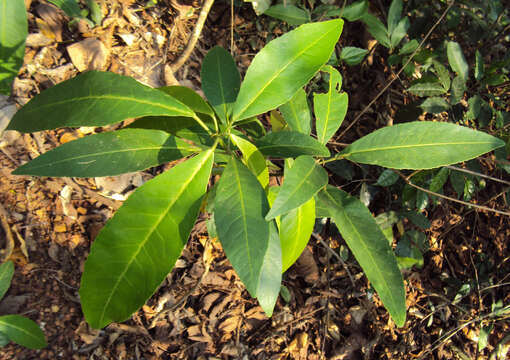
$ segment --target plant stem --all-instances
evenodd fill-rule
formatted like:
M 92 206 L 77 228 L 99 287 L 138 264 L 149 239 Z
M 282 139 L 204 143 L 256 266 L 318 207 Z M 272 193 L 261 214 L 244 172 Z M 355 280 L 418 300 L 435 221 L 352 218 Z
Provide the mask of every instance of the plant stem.
M 195 114 L 193 117 L 193 119 L 197 121 L 200 126 L 205 129 L 207 133 L 211 136 L 213 136 L 212 132 L 211 131 L 203 121 Z

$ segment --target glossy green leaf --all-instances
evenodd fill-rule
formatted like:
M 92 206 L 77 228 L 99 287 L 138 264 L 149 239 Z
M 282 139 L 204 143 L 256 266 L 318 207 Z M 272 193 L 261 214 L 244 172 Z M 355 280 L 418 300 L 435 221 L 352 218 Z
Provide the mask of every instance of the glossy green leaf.
M 451 82 L 450 74 L 446 67 L 437 61 L 433 62 L 434 69 L 443 88 L 447 91 L 449 90 Z
M 332 186 L 329 186 L 318 194 L 328 204 L 331 217 L 358 262 L 396 324 L 400 327 L 404 325 L 406 317 L 405 290 L 403 280 L 391 247 L 369 210 L 357 199 L 343 191 Z
M 390 48 L 391 46 L 390 36 L 389 35 L 387 29 L 381 21 L 376 17 L 370 13 L 366 13 L 360 20 L 365 23 L 367 27 L 368 32 L 380 43 L 385 47 Z
M 144 85 L 129 77 L 107 72 L 90 71 L 48 89 L 36 96 L 17 112 L 10 123 L 7 129 L 25 132 L 32 132 L 63 127 L 90 126 L 102 126 L 116 123 L 129 118 L 153 115 L 196 117 L 195 113 L 185 105 L 163 92 Z
M 283 116 L 290 129 L 304 134 L 309 135 L 311 131 L 311 117 L 306 94 L 304 89 L 299 89 L 293 97 L 286 103 L 280 106 L 279 109 Z
M 254 58 L 248 69 L 235 104 L 233 112 L 233 120 L 237 121 L 251 117 L 274 109 L 290 100 L 298 90 L 304 86 L 313 76 L 329 59 L 338 40 L 343 27 L 343 20 L 338 19 L 329 21 L 302 25 L 267 44 Z
M 447 45 L 447 51 L 448 61 L 452 69 L 460 76 L 466 81 L 468 80 L 468 73 L 469 69 L 468 65 L 461 48 L 459 44 L 453 41 L 449 41 Z
M 477 81 L 479 81 L 483 78 L 484 74 L 484 62 L 483 57 L 479 51 L 480 50 L 476 50 L 475 55 L 475 59 L 474 76 Z
M 378 179 L 376 183 L 376 185 L 377 185 L 385 187 L 390 186 L 395 184 L 399 178 L 399 175 L 394 171 L 390 169 L 385 169 L 381 174 Z
M 240 75 L 234 60 L 228 51 L 218 45 L 209 51 L 203 60 L 201 72 L 202 89 L 209 102 L 212 106 L 222 121 L 226 123 L 231 113 L 233 105 L 238 95 L 241 81 Z
M 236 126 L 237 127 L 241 129 L 249 136 L 256 139 L 262 137 L 266 134 L 266 130 L 264 126 L 261 122 L 260 120 L 255 117 L 248 119 L 238 123 Z
M 230 137 L 232 141 L 239 149 L 243 155 L 243 159 L 246 165 L 253 173 L 257 178 L 264 189 L 266 189 L 269 183 L 269 173 L 264 156 L 260 152 L 251 142 L 233 134 L 231 134 Z
M 271 131 L 276 132 L 284 130 L 287 128 L 287 124 L 285 120 L 281 114 L 278 111 L 274 110 L 270 112 L 270 117 Z
M 317 192 L 327 184 L 328 180 L 327 172 L 319 165 L 315 161 L 311 156 L 299 156 L 290 169 L 286 168 L 284 182 L 270 210 L 265 217 L 267 221 L 273 219 L 290 211 L 299 207 L 310 200 Z
M 9 95 L 11 91 L 11 85 L 19 70 L 23 63 L 25 50 L 25 40 L 28 34 L 27 12 L 25 8 L 25 4 L 24 0 L 0 0 L 0 93 Z
M 158 90 L 162 91 L 176 99 L 187 106 L 192 110 L 196 112 L 208 115 L 212 117 L 214 116 L 214 111 L 206 101 L 197 93 L 191 89 L 187 87 L 183 86 L 167 86 L 158 88 Z
M 12 261 L 7 261 L 1 265 L 0 266 L 0 300 L 3 298 L 8 289 L 9 289 L 14 272 L 14 265 Z
M 410 86 L 407 90 L 411 93 L 421 97 L 435 96 L 443 94 L 447 92 L 444 87 L 440 84 L 435 82 L 420 82 Z
M 356 141 L 341 152 L 343 157 L 355 162 L 371 164 L 398 169 L 428 169 L 453 164 L 471 159 L 505 145 L 504 141 L 485 133 L 473 130 L 469 128 L 449 123 L 433 122 L 409 122 L 411 123 L 400 124 L 380 129 Z
M 95 328 L 101 328 L 113 321 L 123 321 L 129 318 L 133 312 L 140 308 L 155 291 L 173 267 L 187 241 L 198 214 L 203 196 L 205 195 L 213 161 L 213 151 L 211 149 L 178 165 L 147 182 L 135 191 L 102 229 L 92 245 L 85 267 L 81 282 L 80 295 L 83 312 L 88 323 Z
M 290 25 L 301 25 L 306 23 L 311 22 L 310 13 L 303 9 L 293 5 L 289 4 L 277 4 L 268 8 L 264 13 L 264 14 L 272 17 L 286 22 Z
M 366 13 L 368 8 L 368 1 L 364 0 L 360 0 L 362 1 L 357 1 L 350 4 L 345 7 L 341 15 L 342 17 L 351 22 L 358 20 L 363 17 Z
M 450 110 L 450 106 L 443 97 L 430 97 L 423 101 L 423 102 L 420 106 L 424 111 L 435 114 Z
M 3 316 L 0 316 L 0 332 L 12 341 L 29 349 L 40 349 L 46 347 L 47 343 L 44 334 L 38 325 L 34 321 L 19 315 L 7 315 Z
M 214 143 L 214 139 L 193 119 L 189 117 L 177 117 L 155 116 L 149 116 L 138 119 L 126 128 L 148 129 L 161 130 L 178 137 L 189 140 L 198 145 L 203 145 L 209 147 Z M 200 114 L 197 116 L 205 122 L 205 117 Z
M 233 157 L 223 172 L 216 192 L 214 218 L 219 239 L 226 254 L 233 267 L 251 295 L 257 298 L 266 315 L 271 316 L 280 289 L 281 279 L 281 249 L 275 222 L 266 222 L 264 216 L 269 209 L 268 201 L 264 190 L 257 179 L 247 167 Z
M 393 0 L 388 11 L 387 26 L 388 24 L 388 34 L 392 34 L 397 27 L 400 21 L 402 16 L 403 4 L 402 0 Z
M 48 0 L 48 1 L 61 9 L 65 12 L 65 14 L 71 18 L 80 18 L 82 17 L 80 8 L 77 0 Z
M 340 59 L 346 63 L 348 65 L 356 65 L 362 62 L 368 51 L 367 49 L 346 46 L 342 48 L 342 53 L 341 51 Z
M 409 55 L 413 53 L 419 46 L 419 42 L 415 39 L 413 39 L 403 45 L 400 49 L 398 53 L 400 55 Z
M 459 75 L 454 78 L 451 84 L 451 91 L 450 102 L 453 106 L 454 105 L 458 103 L 463 99 L 465 91 L 467 90 L 466 83 L 463 77 Z
M 256 145 L 260 152 L 266 156 L 281 157 L 296 157 L 302 155 L 308 155 L 326 157 L 330 155 L 329 150 L 321 143 L 309 136 L 299 132 L 291 131 L 286 131 L 282 132 L 272 132 L 261 138 L 256 141 Z
M 316 124 L 317 140 L 323 144 L 328 144 L 327 143 L 340 127 L 346 115 L 348 106 L 348 96 L 346 92 L 341 93 L 340 90 L 342 79 L 340 74 L 337 70 L 330 66 L 328 66 L 326 71 L 330 74 L 328 94 L 314 94 L 314 108 L 316 119 Z
M 95 0 L 87 0 L 86 3 L 90 11 L 90 18 L 96 26 L 101 24 L 101 23 L 103 19 L 103 15 L 101 9 L 101 8 Z
M 26 164 L 16 169 L 12 174 L 19 175 L 84 177 L 112 176 L 130 172 L 139 171 L 187 156 L 201 150 L 180 139 L 159 130 L 135 129 L 123 129 L 117 131 L 101 133 L 84 137 L 64 144 L 43 154 Z
M 391 33 L 390 37 L 390 41 L 392 48 L 395 48 L 407 34 L 408 28 L 409 30 L 410 24 L 409 19 L 406 17 L 400 20 L 396 28 Z
M 10 339 L 4 334 L 0 332 L 0 348 L 4 346 L 5 346 L 10 343 Z
M 443 188 L 444 185 L 448 179 L 450 171 L 448 168 L 444 167 L 437 172 L 431 180 L 429 187 L 429 190 L 435 192 L 441 192 Z
M 280 221 L 280 238 L 282 257 L 282 272 L 284 272 L 294 264 L 305 248 L 312 234 L 315 222 L 315 201 L 313 197 L 302 205 L 281 216 Z

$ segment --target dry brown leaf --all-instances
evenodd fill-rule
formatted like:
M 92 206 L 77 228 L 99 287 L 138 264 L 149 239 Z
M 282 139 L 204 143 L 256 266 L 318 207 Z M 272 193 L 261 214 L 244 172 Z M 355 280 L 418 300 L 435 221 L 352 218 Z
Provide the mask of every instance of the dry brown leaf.
M 307 247 L 298 259 L 295 267 L 297 271 L 304 279 L 308 283 L 314 284 L 318 282 L 320 277 L 319 274 L 319 270 L 312 253 L 308 247 Z
M 202 309 L 204 312 L 208 312 L 211 307 L 216 300 L 220 297 L 221 293 L 217 292 L 213 292 L 211 293 L 210 293 L 205 296 L 204 297 L 202 301 Z
M 75 67 L 81 72 L 89 70 L 105 70 L 106 68 L 109 52 L 102 42 L 100 40 L 93 38 L 89 38 L 74 44 L 67 47 L 67 51 Z
M 307 359 L 308 345 L 309 345 L 308 340 L 308 334 L 304 332 L 303 333 L 299 333 L 292 341 L 287 348 L 287 350 L 291 356 L 295 359 L 301 359 L 305 360 Z
M 60 13 L 58 8 L 52 5 L 48 4 L 44 4 L 40 3 L 36 8 L 37 15 L 41 18 L 36 18 L 36 23 L 40 30 L 43 35 L 51 39 L 54 39 L 58 42 L 62 42 L 63 21 L 63 17 Z
M 84 343 L 89 345 L 93 343 L 98 337 L 100 333 L 100 330 L 96 330 L 89 327 L 87 323 L 83 320 L 75 331 L 75 335 L 76 333 Z

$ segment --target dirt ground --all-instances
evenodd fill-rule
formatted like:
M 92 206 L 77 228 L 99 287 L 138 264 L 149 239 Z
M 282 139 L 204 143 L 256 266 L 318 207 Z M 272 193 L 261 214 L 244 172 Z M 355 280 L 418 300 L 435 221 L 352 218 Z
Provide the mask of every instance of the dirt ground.
M 330 223 L 319 230 L 299 260 L 283 277 L 288 296 L 279 298 L 273 317 L 269 320 L 243 287 L 215 239 L 208 239 L 204 218 L 199 219 L 188 244 L 172 272 L 153 297 L 128 322 L 111 325 L 100 331 L 88 328 L 81 313 L 78 291 L 83 265 L 94 237 L 133 187 L 156 174 L 152 171 L 105 179 L 38 178 L 10 175 L 17 166 L 58 145 L 95 131 L 81 128 L 22 135 L 10 133 L 3 136 L 0 154 L 0 214 L 8 223 L 0 229 L 0 247 L 4 255 L 13 244 L 11 259 L 15 261 L 16 269 L 11 288 L 0 305 L 0 314 L 16 313 L 28 316 L 40 325 L 48 339 L 48 348 L 36 351 L 10 344 L 0 350 L 0 359 L 388 359 L 486 359 L 500 347 L 510 346 L 510 321 L 497 315 L 495 308 L 498 302 L 507 305 L 510 300 L 510 217 L 472 209 L 444 201 L 427 215 L 432 225 L 425 232 L 431 248 L 424 255 L 424 268 L 405 271 L 408 317 L 405 327 L 396 328 L 352 256 L 343 264 L 334 255 L 345 244 Z M 15 82 L 13 98 L 20 106 L 38 92 L 88 69 L 108 70 L 132 76 L 153 87 L 178 83 L 199 90 L 200 61 L 214 44 L 230 48 L 231 18 L 229 4 L 222 2 L 214 4 L 196 48 L 185 65 L 176 72 L 170 67 L 185 47 L 201 7 L 199 2 L 162 1 L 158 6 L 144 9 L 141 2 L 130 0 L 100 0 L 105 17 L 100 27 L 90 28 L 83 22 L 69 29 L 69 19 L 44 1 L 28 1 L 30 31 L 24 66 Z M 273 27 L 266 18 L 256 18 L 249 4 L 236 9 L 233 24 L 236 63 L 244 70 L 269 36 L 278 36 L 284 31 L 277 25 Z M 375 52 L 370 71 L 359 65 L 343 72 L 345 87 L 351 99 L 346 124 L 374 97 L 392 75 Z M 397 81 L 392 88 L 341 141 L 348 142 L 375 127 L 384 125 L 400 105 L 409 101 Z M 501 210 L 508 209 L 505 186 L 487 180 L 487 185 L 472 201 Z M 347 24 L 340 45 L 367 45 L 367 36 L 358 24 Z M 494 167 L 494 159 L 488 154 L 481 161 L 483 172 L 509 181 L 509 176 Z M 478 352 L 477 345 L 482 329 L 493 325 L 485 350 Z M 383 212 L 384 204 L 371 206 L 373 213 Z

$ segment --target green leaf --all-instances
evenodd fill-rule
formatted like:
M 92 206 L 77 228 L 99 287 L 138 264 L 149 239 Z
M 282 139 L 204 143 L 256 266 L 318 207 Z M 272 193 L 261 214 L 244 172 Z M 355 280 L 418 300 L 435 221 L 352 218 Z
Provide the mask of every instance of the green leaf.
M 293 131 L 285 131 L 283 132 L 272 132 L 257 140 L 256 143 L 257 148 L 266 156 L 281 157 L 297 157 L 301 155 L 308 155 L 326 157 L 330 155 L 329 151 L 325 146 L 309 136 L 299 132 Z
M 11 341 L 30 349 L 40 349 L 46 347 L 47 345 L 44 334 L 37 324 L 33 321 L 20 315 L 6 315 L 4 316 L 0 316 L 0 332 L 8 337 Z
M 202 89 L 205 95 L 221 120 L 225 123 L 230 116 L 233 105 L 238 95 L 241 81 L 240 75 L 234 60 L 228 51 L 218 45 L 207 53 L 202 63 L 201 75 Z
M 25 40 L 28 34 L 27 12 L 25 8 L 25 4 L 24 0 L 0 0 L 0 93 L 8 95 L 11 93 L 11 85 L 18 73 L 23 63 L 25 50 Z
M 14 265 L 12 261 L 8 261 L 0 265 L 0 300 L 3 298 L 8 289 L 9 289 L 14 272 Z
M 16 169 L 12 174 L 19 175 L 84 177 L 91 177 L 112 176 L 142 170 L 184 157 L 201 150 L 180 139 L 159 130 L 135 129 L 123 129 L 112 132 L 106 132 L 88 136 L 64 144 L 52 150 L 45 153 Z
M 368 8 L 368 1 L 364 0 L 360 0 L 348 5 L 343 9 L 343 13 L 340 16 L 351 22 L 361 19 L 366 13 Z
M 87 0 L 86 2 L 88 7 L 90 11 L 90 18 L 96 26 L 101 24 L 103 17 L 102 12 L 100 7 L 95 0 Z
M 399 178 L 399 175 L 394 171 L 390 169 L 385 169 L 381 174 L 378 179 L 376 183 L 376 185 L 382 186 L 385 187 L 390 186 L 396 183 Z
M 342 49 L 341 53 L 340 58 L 343 61 L 348 65 L 353 66 L 351 65 L 356 65 L 362 62 L 362 61 L 368 52 L 368 51 L 369 50 L 360 48 L 347 46 Z
M 327 172 L 319 165 L 315 161 L 311 156 L 299 156 L 294 162 L 293 166 L 290 169 L 286 169 L 284 182 L 270 210 L 265 217 L 268 221 L 299 207 L 308 201 L 323 187 L 327 184 L 328 180 Z
M 450 171 L 447 167 L 443 167 L 435 174 L 431 181 L 429 186 L 429 190 L 435 192 L 441 192 L 443 188 L 444 185 L 448 179 Z
M 441 84 L 446 91 L 448 91 L 450 87 L 451 81 L 449 72 L 444 65 L 443 65 L 437 61 L 433 62 L 434 69 L 436 73 Z
M 36 96 L 17 112 L 8 126 L 8 130 L 17 130 L 23 132 L 32 132 L 63 127 L 88 126 L 102 126 L 116 123 L 129 118 L 153 115 L 197 117 L 190 108 L 161 91 L 146 86 L 129 77 L 107 72 L 90 71 L 48 89 Z
M 459 44 L 453 41 L 449 41 L 447 45 L 447 51 L 448 61 L 453 71 L 454 71 L 461 77 L 466 81 L 468 80 L 469 73 L 468 75 L 469 68 L 461 48 Z
M 214 141 L 204 128 L 197 124 L 195 120 L 189 117 L 177 117 L 155 116 L 149 116 L 138 119 L 126 128 L 149 129 L 160 130 L 181 138 L 190 140 L 196 144 L 200 144 L 209 147 L 214 143 Z M 202 117 L 203 122 L 205 116 L 200 114 L 198 117 Z
M 391 48 L 391 43 L 387 28 L 384 25 L 378 18 L 367 12 L 360 20 L 365 23 L 367 27 L 368 32 L 382 45 L 387 48 Z
M 256 178 L 248 168 L 233 157 L 223 172 L 218 186 L 215 201 L 214 218 L 219 239 L 228 258 L 239 277 L 251 295 L 257 298 L 266 315 L 271 316 L 281 286 L 281 249 L 275 222 L 266 222 L 264 216 L 269 209 L 268 201 L 264 190 Z
M 269 7 L 263 14 L 286 22 L 290 25 L 301 25 L 306 23 L 311 22 L 310 13 L 305 10 L 290 4 L 279 4 Z
M 66 14 L 68 16 L 71 18 L 80 18 L 82 17 L 81 12 L 81 10 L 78 4 L 77 0 L 47 0 L 51 3 L 63 10 Z
M 397 169 L 428 169 L 453 164 L 471 159 L 505 145 L 503 141 L 488 134 L 450 123 L 432 122 L 412 122 L 383 128 L 361 138 L 350 145 L 339 154 L 351 161 L 377 165 Z
M 271 131 L 276 132 L 284 130 L 287 128 L 287 124 L 285 120 L 281 114 L 277 111 L 273 109 L 270 113 L 270 117 Z
M 230 137 L 232 141 L 240 150 L 243 155 L 243 159 L 245 164 L 253 173 L 257 178 L 264 189 L 268 188 L 269 180 L 269 173 L 265 158 L 256 147 L 250 142 L 238 136 L 231 134 Z
M 279 109 L 283 116 L 290 129 L 296 131 L 300 132 L 306 135 L 309 135 L 311 131 L 311 117 L 306 95 L 305 91 L 303 89 L 299 89 L 293 97 L 286 103 L 280 106 Z
M 162 91 L 176 99 L 187 106 L 195 112 L 205 114 L 213 117 L 214 113 L 209 104 L 197 93 L 191 89 L 187 87 L 183 86 L 167 86 L 158 88 L 158 90 Z
M 413 39 L 403 45 L 399 51 L 398 55 L 409 55 L 413 53 L 419 46 L 419 42 L 415 39 Z
M 424 230 L 426 230 L 430 228 L 431 224 L 427 217 L 420 213 L 417 213 L 413 211 L 407 211 L 402 213 L 402 215 L 408 219 L 415 225 L 419 227 Z
M 321 144 L 326 144 L 341 126 L 347 112 L 348 102 L 348 97 L 347 93 L 340 93 L 340 89 L 342 81 L 341 75 L 337 70 L 330 66 L 328 66 L 325 71 L 329 72 L 330 76 L 329 83 L 329 91 L 325 94 L 314 94 L 314 107 L 316 119 L 316 125 L 317 139 Z
M 260 16 L 261 15 L 269 8 L 271 4 L 271 0 L 260 0 L 256 1 L 254 0 L 250 0 L 252 1 L 247 1 L 252 3 L 252 6 L 256 14 L 256 15 Z
M 305 248 L 309 240 L 314 228 L 316 214 L 315 213 L 315 202 L 314 198 L 312 198 L 299 207 L 290 211 L 290 212 L 281 216 L 280 223 L 280 238 L 282 257 L 282 272 L 284 272 L 294 264 Z
M 388 33 L 392 35 L 394 31 L 397 27 L 401 19 L 402 15 L 403 5 L 402 0 L 393 0 L 391 3 L 388 13 L 388 17 L 387 21 L 388 27 Z
M 403 280 L 394 255 L 387 239 L 380 229 L 371 213 L 360 201 L 343 191 L 332 186 L 327 187 L 318 194 L 328 205 L 331 218 L 335 223 L 338 229 L 371 283 L 377 292 L 384 305 L 397 325 L 401 327 L 405 324 L 406 314 L 405 293 Z
M 435 114 L 450 110 L 450 105 L 443 99 L 445 98 L 437 97 L 430 97 L 423 101 L 423 103 L 419 106 L 426 112 Z
M 293 30 L 270 42 L 256 55 L 247 71 L 233 110 L 233 121 L 239 121 L 274 109 L 290 100 L 298 90 L 304 86 L 313 76 L 329 59 L 338 40 L 343 27 L 343 20 L 339 19 L 324 22 L 305 24 Z
M 433 83 L 427 82 L 423 83 L 421 82 L 413 85 L 407 89 L 411 93 L 421 97 L 435 96 L 443 94 L 447 92 L 443 86 L 441 84 L 434 82 Z
M 476 50 L 475 55 L 475 61 L 474 76 L 477 81 L 479 81 L 483 78 L 484 74 L 484 62 L 483 58 L 481 54 L 478 50 Z
M 398 25 L 391 34 L 390 39 L 391 44 L 392 48 L 395 48 L 407 34 L 408 28 L 409 30 L 410 24 L 409 19 L 405 16 L 398 24 Z
M 88 323 L 95 328 L 101 328 L 113 321 L 123 321 L 129 318 L 133 312 L 140 308 L 155 291 L 173 267 L 187 241 L 198 214 L 203 196 L 205 195 L 213 161 L 213 150 L 211 149 L 178 165 L 147 182 L 136 190 L 108 222 L 99 234 L 92 245 L 85 267 L 81 282 L 80 295 L 83 312 Z
M 456 76 L 453 80 L 451 86 L 451 93 L 450 102 L 453 106 L 454 105 L 460 102 L 460 101 L 464 96 L 464 94 L 467 89 L 465 80 L 460 76 Z
M 10 343 L 10 339 L 5 334 L 1 333 L 0 334 L 0 348 L 4 346 L 5 346 Z

